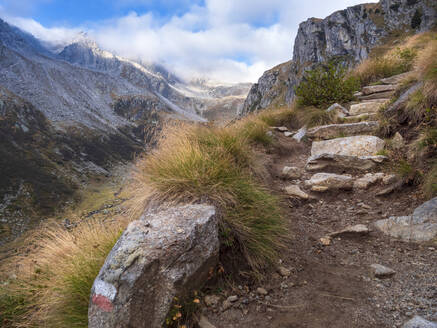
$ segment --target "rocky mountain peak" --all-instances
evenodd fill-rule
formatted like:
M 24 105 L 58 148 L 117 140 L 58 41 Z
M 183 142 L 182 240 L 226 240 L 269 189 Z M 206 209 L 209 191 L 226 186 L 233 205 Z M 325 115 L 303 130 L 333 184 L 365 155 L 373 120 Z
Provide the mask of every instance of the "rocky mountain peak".
M 311 18 L 300 24 L 295 41 L 292 62 L 286 63 L 266 72 L 253 87 L 246 100 L 242 114 L 265 108 L 275 103 L 291 103 L 294 98 L 294 87 L 300 83 L 304 69 L 315 64 L 325 62 L 334 57 L 341 57 L 344 62 L 351 66 L 367 58 L 371 49 L 377 45 L 382 39 L 394 31 L 403 31 L 407 33 L 424 31 L 429 29 L 437 22 L 437 8 L 434 0 L 382 0 L 378 3 L 363 4 L 350 7 L 336 12 L 323 19 Z M 280 66 L 281 71 L 277 71 Z

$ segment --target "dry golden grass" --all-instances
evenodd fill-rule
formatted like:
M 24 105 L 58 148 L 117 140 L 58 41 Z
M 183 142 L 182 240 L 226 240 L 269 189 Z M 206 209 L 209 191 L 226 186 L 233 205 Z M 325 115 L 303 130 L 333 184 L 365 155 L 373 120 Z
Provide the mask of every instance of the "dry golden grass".
M 222 214 L 220 225 L 222 245 L 243 255 L 249 265 L 254 271 L 258 271 L 275 260 L 286 236 L 286 231 L 280 211 L 279 201 L 264 188 L 257 178 L 256 166 L 253 162 L 253 154 L 250 146 L 251 142 L 259 142 L 260 135 L 266 135 L 268 126 L 262 121 L 251 117 L 226 128 L 209 128 L 201 126 L 190 126 L 184 125 L 167 133 L 158 150 L 138 163 L 137 179 L 143 184 L 151 187 L 155 197 L 162 201 L 185 202 L 194 201 L 205 201 L 216 205 Z
M 29 253 L 12 257 L 2 265 L 2 275 L 6 275 L 7 283 L 0 288 L 0 309 L 3 315 L 2 320 L 3 327 L 87 327 L 87 320 L 88 302 L 92 284 L 108 254 L 128 222 L 122 220 L 110 222 L 91 221 L 81 224 L 73 230 L 68 230 L 54 222 L 47 223 L 45 227 L 35 232 L 31 238 Z

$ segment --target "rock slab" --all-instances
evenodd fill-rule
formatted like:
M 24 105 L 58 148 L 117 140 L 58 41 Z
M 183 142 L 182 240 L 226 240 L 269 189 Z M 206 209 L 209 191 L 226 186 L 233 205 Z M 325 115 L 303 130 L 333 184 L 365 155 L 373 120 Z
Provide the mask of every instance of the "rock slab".
M 340 155 L 353 156 L 371 156 L 376 155 L 379 151 L 383 150 L 385 145 L 385 141 L 377 137 L 373 136 L 351 136 L 353 137 L 340 138 L 329 140 L 323 141 L 313 142 L 311 152 L 311 156 L 316 156 L 326 154 Z
M 350 111 L 350 115 L 354 116 L 364 114 L 377 113 L 382 104 L 381 102 L 375 102 L 371 101 L 373 102 L 365 102 L 357 104 L 352 105 Z
M 113 248 L 93 284 L 88 315 L 89 328 L 110 328 L 114 327 L 151 328 L 161 327 L 170 308 L 174 297 L 183 295 L 201 287 L 207 281 L 209 269 L 217 264 L 219 251 L 218 224 L 215 208 L 208 205 L 186 205 L 157 210 L 149 210 L 137 221 L 131 223 Z
M 330 154 L 321 154 L 323 155 L 311 156 L 308 160 L 305 169 L 308 171 L 315 171 L 327 169 L 353 169 L 365 171 L 375 167 L 376 165 L 385 161 L 388 158 L 384 156 L 353 156 Z
M 334 138 L 340 136 L 351 136 L 356 135 L 373 133 L 377 130 L 379 126 L 379 122 L 375 121 L 371 121 L 369 122 L 348 123 L 342 124 L 335 124 L 320 126 L 308 130 L 307 135 L 308 137 L 325 139 L 329 139 Z
M 410 242 L 419 242 L 430 241 L 437 238 L 437 197 L 436 197 L 415 209 L 415 210 L 411 216 L 393 217 L 375 222 L 375 227 L 384 233 L 393 237 L 401 239 Z
M 414 318 L 407 322 L 401 327 L 404 328 L 437 328 L 437 323 L 428 321 L 423 318 L 419 316 L 415 316 Z
M 353 184 L 353 178 L 349 175 L 340 175 L 328 173 L 318 173 L 313 175 L 310 180 L 305 181 L 305 184 L 310 187 L 313 191 L 317 191 L 321 192 L 329 190 L 344 189 L 351 189 Z
M 372 94 L 377 93 L 392 91 L 396 90 L 397 86 L 398 85 L 389 85 L 385 84 L 387 85 L 381 85 L 367 86 L 363 88 L 362 87 L 362 91 L 363 95 L 368 95 Z

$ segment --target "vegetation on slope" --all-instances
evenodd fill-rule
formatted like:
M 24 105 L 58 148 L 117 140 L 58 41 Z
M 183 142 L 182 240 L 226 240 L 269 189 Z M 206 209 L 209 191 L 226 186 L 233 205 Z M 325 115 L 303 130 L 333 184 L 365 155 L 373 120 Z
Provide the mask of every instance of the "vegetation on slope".
M 32 250 L 26 255 L 14 256 L 2 266 L 4 284 L 0 289 L 0 321 L 4 327 L 86 327 L 89 295 L 92 284 L 107 255 L 129 220 L 136 218 L 147 202 L 150 194 L 163 201 L 198 201 L 209 202 L 217 206 L 221 215 L 220 228 L 223 254 L 229 259 L 243 257 L 254 272 L 259 272 L 277 259 L 279 250 L 283 245 L 287 234 L 281 214 L 278 198 L 270 193 L 262 183 L 263 168 L 254 160 L 254 147 L 270 146 L 272 139 L 268 134 L 267 116 L 262 120 L 253 116 L 226 128 L 219 128 L 185 124 L 169 128 L 157 150 L 152 154 L 138 161 L 137 180 L 131 187 L 130 213 L 135 213 L 129 217 L 90 221 L 70 230 L 53 222 L 48 230 L 46 225 L 29 239 L 28 248 Z M 13 277 L 9 270 L 14 265 Z
M 350 76 L 346 77 L 347 69 L 339 62 L 331 61 L 326 64 L 320 64 L 313 69 L 308 71 L 304 74 L 303 81 L 297 86 L 296 91 L 297 101 L 300 106 L 312 106 L 317 108 L 321 108 L 332 105 L 334 103 L 345 103 L 351 101 L 353 98 L 354 91 L 359 87 L 358 82 L 354 77 Z
M 437 195 L 437 163 L 436 159 L 437 149 L 437 34 L 434 30 L 407 38 L 403 44 L 387 51 L 379 60 L 372 58 L 360 64 L 353 74 L 365 77 L 363 81 L 374 81 L 381 77 L 385 77 L 394 73 L 402 73 L 410 70 L 409 78 L 401 85 L 392 102 L 412 86 L 417 84 L 421 87 L 409 96 L 405 105 L 395 112 L 386 113 L 384 107 L 379 116 L 381 128 L 380 133 L 382 137 L 388 138 L 394 136 L 395 132 L 400 132 L 407 144 L 403 149 L 393 149 L 390 144 L 386 152 L 398 164 L 398 171 L 407 183 L 421 185 L 427 198 L 431 198 Z M 381 73 L 380 64 L 383 60 L 387 74 Z M 398 56 L 396 60 L 392 60 L 394 54 L 400 53 L 409 54 L 405 56 Z
M 320 83 L 309 91 L 302 88 L 302 93 L 307 93 L 309 101 L 292 107 L 266 110 L 224 128 L 190 125 L 174 126 L 167 130 L 157 150 L 148 156 L 138 161 L 136 177 L 137 188 L 132 188 L 133 197 L 131 211 L 141 210 L 150 199 L 150 194 L 161 201 L 174 201 L 210 202 L 217 206 L 221 215 L 220 226 L 223 255 L 243 254 L 248 266 L 258 273 L 275 260 L 286 239 L 287 233 L 281 215 L 279 199 L 269 192 L 263 182 L 263 169 L 256 159 L 256 149 L 270 146 L 273 141 L 267 132 L 270 126 L 286 125 L 290 128 L 328 123 L 334 119 L 325 112 L 327 106 L 336 101 L 346 101 L 354 90 L 347 86 L 341 94 L 324 93 L 321 83 L 328 83 L 323 71 L 318 71 L 310 83 Z M 12 257 L 2 268 L 8 272 L 12 266 L 16 269 L 15 276 L 9 276 L 0 287 L 0 305 L 1 325 L 7 327 L 85 327 L 91 285 L 106 257 L 129 219 L 125 218 L 105 222 L 95 221 L 84 223 L 69 231 L 58 225 L 43 230 L 43 234 L 31 239 L 32 243 L 28 254 Z M 423 81 L 423 85 L 417 93 L 411 96 L 407 105 L 391 117 L 380 116 L 386 132 L 385 137 L 390 137 L 397 131 L 401 131 L 411 147 L 399 155 L 400 170 L 409 176 L 413 170 L 421 173 L 424 189 L 430 197 L 437 194 L 437 166 L 435 159 L 437 144 L 437 93 L 437 51 L 437 39 L 435 33 L 430 32 L 408 40 L 401 53 L 414 54 L 387 61 L 381 66 L 380 62 L 372 58 L 358 67 L 354 74 L 367 83 L 392 74 L 414 69 L 413 77 L 408 83 Z M 346 83 L 348 77 L 342 73 L 336 77 L 338 83 Z M 311 99 L 326 96 L 323 101 L 312 103 Z M 414 153 L 414 158 L 406 158 L 405 153 Z M 338 74 L 336 69 L 327 74 Z M 393 157 L 394 150 L 388 149 Z

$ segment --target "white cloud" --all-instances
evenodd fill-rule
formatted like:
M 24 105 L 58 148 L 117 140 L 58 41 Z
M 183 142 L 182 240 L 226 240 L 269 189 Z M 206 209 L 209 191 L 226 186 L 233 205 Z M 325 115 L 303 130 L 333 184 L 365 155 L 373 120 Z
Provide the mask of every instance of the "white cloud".
M 19 17 L 6 17 L 7 21 L 12 24 L 20 28 L 33 34 L 37 38 L 43 41 L 52 43 L 53 45 L 64 44 L 70 40 L 74 39 L 82 30 L 78 28 L 68 28 L 60 27 L 46 28 L 36 21 L 32 19 Z
M 96 22 L 85 27 L 88 32 L 103 48 L 125 57 L 163 63 L 171 70 L 185 78 L 206 77 L 227 82 L 244 81 L 254 82 L 265 70 L 292 58 L 292 44 L 300 22 L 310 17 L 325 17 L 334 11 L 362 2 L 362 0 L 341 0 L 336 1 L 318 0 L 308 0 L 304 2 L 295 0 L 206 0 L 204 6 L 192 5 L 184 15 L 171 17 L 164 20 L 149 12 L 141 15 L 133 12 L 125 16 L 105 21 Z M 35 21 L 27 19 L 16 19 L 12 22 L 42 39 L 59 41 L 69 37 L 81 29 L 55 28 L 46 29 Z M 116 0 L 120 5 L 149 3 L 155 0 Z M 170 5 L 175 0 L 165 0 Z

